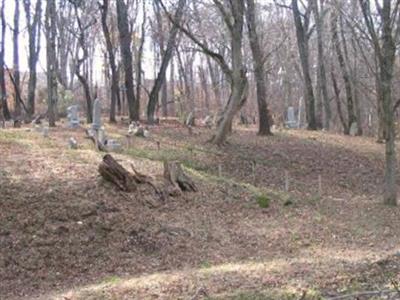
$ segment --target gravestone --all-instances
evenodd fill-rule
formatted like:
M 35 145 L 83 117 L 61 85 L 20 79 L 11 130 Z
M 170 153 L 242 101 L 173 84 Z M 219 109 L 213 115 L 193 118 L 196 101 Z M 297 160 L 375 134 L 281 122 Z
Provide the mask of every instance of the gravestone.
M 103 144 L 105 144 L 106 138 L 105 128 L 102 125 L 98 130 L 98 136 L 97 134 L 98 140 L 99 142 Z
M 42 133 L 43 137 L 47 138 L 49 135 L 49 127 L 47 126 L 43 126 L 42 131 Z
M 68 127 L 71 128 L 75 128 L 79 127 L 80 119 L 79 121 L 78 109 L 78 105 L 72 105 L 67 108 Z
M 298 123 L 296 119 L 295 112 L 295 111 L 294 107 L 290 106 L 289 105 L 287 112 L 287 117 L 286 126 L 289 128 L 296 128 L 298 127 Z
M 75 138 L 71 137 L 70 138 L 68 142 L 70 150 L 71 149 L 78 149 L 78 144 Z
M 117 141 L 112 139 L 108 139 L 110 140 L 107 140 L 107 145 L 106 143 L 107 150 L 112 151 L 120 151 L 122 147 L 120 143 Z
M 93 107 L 93 118 L 92 129 L 97 131 L 98 130 L 100 129 L 102 125 L 101 118 L 101 103 L 99 99 L 95 99 Z
M 355 122 L 354 121 L 351 125 L 350 130 L 349 128 L 349 132 L 350 136 L 356 136 L 358 131 L 357 123 Z

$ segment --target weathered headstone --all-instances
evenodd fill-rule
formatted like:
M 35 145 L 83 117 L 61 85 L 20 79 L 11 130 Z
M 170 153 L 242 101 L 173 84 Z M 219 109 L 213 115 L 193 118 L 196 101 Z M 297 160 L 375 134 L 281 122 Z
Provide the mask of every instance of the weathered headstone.
M 43 126 L 42 131 L 42 133 L 43 137 L 47 138 L 49 135 L 49 127 L 47 126 Z
M 294 107 L 290 106 L 289 105 L 287 112 L 287 117 L 286 126 L 289 128 L 296 128 L 298 127 L 298 123 L 296 119 L 295 112 L 295 111 Z
M 93 118 L 92 129 L 96 130 L 96 131 L 100 129 L 102 125 L 101 116 L 101 103 L 99 99 L 95 99 L 93 106 Z
M 121 150 L 121 144 L 117 141 L 112 139 L 108 139 L 110 140 L 107 140 L 107 145 L 106 143 L 107 150 L 112 151 L 117 151 Z
M 357 123 L 355 122 L 353 122 L 350 127 L 349 132 L 350 135 L 352 136 L 356 136 L 358 131 Z
M 105 128 L 102 125 L 98 130 L 98 136 L 97 134 L 98 140 L 99 142 L 103 144 L 105 144 L 106 138 Z
M 71 128 L 75 128 L 79 127 L 80 119 L 79 121 L 78 109 L 78 105 L 72 105 L 67 108 L 68 127 Z

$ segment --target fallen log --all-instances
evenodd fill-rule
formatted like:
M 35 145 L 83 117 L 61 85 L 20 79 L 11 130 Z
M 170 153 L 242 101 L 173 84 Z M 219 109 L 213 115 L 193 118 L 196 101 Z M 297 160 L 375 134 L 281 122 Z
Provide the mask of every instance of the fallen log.
M 137 187 L 137 181 L 134 175 L 128 171 L 123 167 L 110 155 L 106 154 L 103 158 L 103 160 L 98 169 L 101 176 L 106 180 L 111 182 L 117 186 L 120 190 L 127 192 L 131 192 L 136 191 Z
M 164 162 L 164 172 L 163 176 L 152 177 L 141 173 L 135 169 L 133 165 L 131 165 L 133 173 L 130 172 L 117 162 L 110 154 L 106 154 L 98 169 L 101 176 L 106 180 L 116 185 L 121 190 L 125 192 L 135 192 L 140 184 L 146 184 L 150 185 L 160 200 L 165 201 L 168 196 L 177 196 L 181 194 L 181 192 L 196 192 L 197 188 L 193 180 L 184 173 L 180 163 L 175 161 L 171 162 Z

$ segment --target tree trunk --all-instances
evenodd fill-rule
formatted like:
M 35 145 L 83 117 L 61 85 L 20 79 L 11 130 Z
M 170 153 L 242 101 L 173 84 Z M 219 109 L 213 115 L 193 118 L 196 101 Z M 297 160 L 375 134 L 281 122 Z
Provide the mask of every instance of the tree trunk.
M 265 72 L 263 56 L 257 32 L 256 25 L 256 15 L 255 4 L 254 0 L 247 0 L 247 8 L 246 13 L 247 19 L 247 23 L 249 35 L 250 46 L 252 51 L 254 71 L 256 82 L 257 95 L 257 99 L 259 118 L 259 126 L 258 135 L 272 135 L 270 120 L 272 120 L 268 107 L 266 99 L 266 93 Z
M 395 60 L 396 45 L 392 36 L 391 5 L 390 0 L 384 0 L 381 14 L 382 18 L 382 52 L 379 57 L 380 61 L 380 76 L 383 110 L 386 135 L 385 138 L 386 142 L 385 147 L 385 162 L 384 203 L 390 205 L 397 205 L 397 195 L 396 174 L 397 164 L 395 144 L 395 129 L 393 105 L 392 94 L 392 90 L 393 68 Z
M 57 79 L 56 44 L 56 7 L 55 0 L 47 0 L 46 13 L 46 34 L 47 68 L 47 72 L 48 106 L 48 111 L 49 127 L 55 127 L 56 116 L 57 94 Z
M 337 30 L 338 22 L 337 16 L 335 12 L 332 12 L 331 19 L 332 42 L 335 48 L 336 55 L 338 60 L 341 72 L 345 87 L 347 108 L 348 116 L 347 120 L 348 124 L 348 128 L 350 129 L 353 123 L 358 121 L 357 120 L 354 110 L 353 94 L 349 75 L 344 56 L 342 52 Z M 345 134 L 349 134 L 349 132 L 345 132 Z
M 213 89 L 215 100 L 218 109 L 222 108 L 221 94 L 219 82 L 218 77 L 219 76 L 215 73 L 217 72 L 214 68 L 213 64 L 211 61 L 210 57 L 207 57 L 207 63 L 211 81 Z
M 136 73 L 136 100 L 139 104 L 139 108 L 140 106 L 141 97 L 142 79 L 142 64 L 144 48 L 146 32 L 146 1 L 143 1 L 143 19 L 141 27 L 141 36 L 140 43 L 137 56 Z
M 29 52 L 28 56 L 29 74 L 28 88 L 27 107 L 27 118 L 30 120 L 33 116 L 35 112 L 35 95 L 37 79 L 37 71 L 36 73 L 37 63 L 39 58 L 40 48 L 41 22 L 41 15 L 42 11 L 41 6 L 41 0 L 37 0 L 35 8 L 35 12 L 32 21 L 31 18 L 31 4 L 30 0 L 24 0 L 24 6 L 26 17 L 26 21 L 29 33 Z
M 308 125 L 308 130 L 317 130 L 317 122 L 315 114 L 315 101 L 312 82 L 310 73 L 309 64 L 309 57 L 308 36 L 307 27 L 303 24 L 302 20 L 302 16 L 299 10 L 298 5 L 298 0 L 292 0 L 292 7 L 296 32 L 297 42 L 299 53 L 303 76 L 304 84 L 304 94 L 306 110 L 306 117 Z
M 21 93 L 20 92 L 20 81 L 19 58 L 19 19 L 20 11 L 19 6 L 20 0 L 15 0 L 14 20 L 13 37 L 13 75 L 14 91 L 15 89 L 14 96 L 15 109 L 14 113 L 15 117 L 19 117 L 21 114 L 21 103 L 22 99 L 20 97 Z
M 322 98 L 322 102 L 324 110 L 324 128 L 329 131 L 331 116 L 331 108 L 330 108 L 328 92 L 327 87 L 327 83 L 325 65 L 324 49 L 323 40 L 323 30 L 324 26 L 323 17 L 320 13 L 320 8 L 322 11 L 323 5 L 322 7 L 323 1 L 320 0 L 320 5 L 318 5 L 318 0 L 313 0 L 313 9 L 315 20 L 317 36 L 318 61 L 318 69 L 319 89 L 321 93 Z
M 116 0 L 117 7 L 117 11 L 118 29 L 119 33 L 122 62 L 124 68 L 125 76 L 125 88 L 129 111 L 129 116 L 131 121 L 139 121 L 140 117 L 140 105 L 136 99 L 134 94 L 133 77 L 132 50 L 131 52 L 131 33 L 129 28 L 128 15 L 128 9 L 127 5 L 124 0 Z
M 242 49 L 243 30 L 244 20 L 244 13 L 245 7 L 243 1 L 231 2 L 231 10 L 233 22 L 230 26 L 231 40 L 231 48 L 232 70 L 229 74 L 230 76 L 231 94 L 221 120 L 217 128 L 215 135 L 211 138 L 211 142 L 217 145 L 222 145 L 226 140 L 228 133 L 231 132 L 233 119 L 236 114 L 244 104 L 247 99 L 248 87 L 248 82 L 245 64 L 243 60 Z
M 116 65 L 115 59 L 114 48 L 112 44 L 111 39 L 110 32 L 107 23 L 107 19 L 109 4 L 109 0 L 103 0 L 103 4 L 100 5 L 101 13 L 101 20 L 103 32 L 105 38 L 109 64 L 111 71 L 111 97 L 110 114 L 109 119 L 111 123 L 116 122 L 116 105 L 119 100 L 120 95 L 119 92 L 119 76 Z
M 162 58 L 161 66 L 156 78 L 152 89 L 150 93 L 148 105 L 147 110 L 147 118 L 149 123 L 154 123 L 155 120 L 154 117 L 156 107 L 159 100 L 158 99 L 160 90 L 165 81 L 167 67 L 172 56 L 175 46 L 176 37 L 178 33 L 178 26 L 174 23 L 171 28 L 168 39 L 166 48 L 164 54 Z M 181 19 L 182 19 L 184 7 L 186 3 L 186 0 L 179 0 L 178 5 L 174 18 L 175 22 L 180 23 Z
M 198 72 L 201 83 L 202 88 L 204 97 L 204 102 L 206 110 L 206 114 L 209 115 L 210 113 L 210 97 L 209 92 L 207 79 L 204 68 L 203 67 L 203 63 L 201 63 L 201 64 L 198 68 Z
M 10 112 L 8 108 L 7 98 L 7 94 L 5 79 L 5 40 L 6 26 L 6 22 L 4 12 L 5 4 L 5 0 L 2 0 L 1 11 L 0 10 L 1 18 L 1 38 L 0 61 L 0 86 L 1 100 L 1 104 L 3 116 L 5 120 L 10 120 L 11 116 Z

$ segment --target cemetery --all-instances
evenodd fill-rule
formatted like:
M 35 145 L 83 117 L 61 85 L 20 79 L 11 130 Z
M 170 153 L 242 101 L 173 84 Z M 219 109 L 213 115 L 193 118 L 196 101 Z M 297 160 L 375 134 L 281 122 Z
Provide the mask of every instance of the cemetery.
M 400 210 L 399 199 L 400 63 L 400 0 L 95 0 L 0 0 L 0 300 L 379 300 L 400 300 Z
M 3 200 L 1 214 L 1 242 L 15 244 L 13 253 L 0 252 L 0 257 L 10 257 L 7 264 L 2 275 L 3 294 L 10 297 L 17 289 L 21 295 L 47 295 L 48 299 L 99 299 L 100 293 L 105 299 L 122 298 L 133 294 L 135 299 L 146 298 L 148 288 L 162 297 L 196 296 L 199 292 L 214 295 L 230 289 L 228 282 L 237 282 L 240 293 L 264 286 L 270 296 L 314 294 L 315 282 L 319 282 L 317 295 L 334 294 L 349 281 L 372 287 L 391 279 L 387 272 L 397 271 L 396 229 L 400 222 L 393 210 L 383 207 L 376 196 L 379 182 L 382 146 L 367 138 L 351 137 L 293 129 L 281 129 L 269 140 L 257 137 L 245 126 L 236 127 L 229 144 L 223 150 L 205 145 L 210 129 L 205 126 L 196 126 L 192 135 L 181 126 L 163 124 L 145 129 L 151 133 L 147 138 L 134 133 L 141 125 L 135 123 L 113 126 L 96 117 L 98 133 L 103 131 L 108 141 L 104 151 L 98 150 L 85 131 L 94 128 L 90 123 L 72 129 L 67 121 L 63 126 L 48 129 L 47 137 L 33 125 L 0 131 L 1 151 L 8 154 L 0 163 Z M 17 231 L 10 215 L 16 213 L 35 232 L 35 236 Z M 165 162 L 179 162 L 179 172 L 170 170 L 176 166 L 166 167 Z M 192 187 L 188 190 L 180 188 L 180 176 Z M 299 291 L 285 290 L 288 284 L 299 287 Z M 20 165 L 21 157 L 29 157 L 29 164 Z M 158 274 L 148 281 L 146 274 Z M 130 146 L 126 138 L 127 134 L 132 137 Z M 360 165 L 365 172 L 358 177 Z M 22 142 L 26 147 L 16 151 Z M 331 277 L 333 269 L 338 277 Z M 11 272 L 21 268 L 22 273 Z M 38 275 L 45 268 L 46 274 Z

